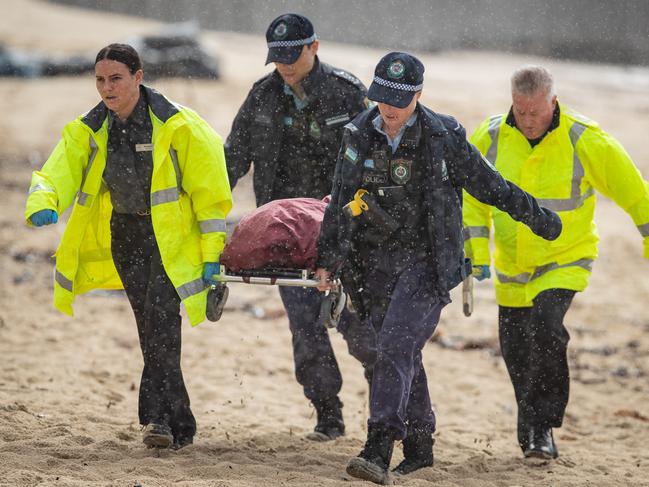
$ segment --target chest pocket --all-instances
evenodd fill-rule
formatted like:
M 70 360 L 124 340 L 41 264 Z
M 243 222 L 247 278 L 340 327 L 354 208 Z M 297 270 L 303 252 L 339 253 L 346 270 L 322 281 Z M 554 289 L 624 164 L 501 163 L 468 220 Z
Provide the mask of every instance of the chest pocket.
M 268 114 L 258 114 L 253 119 L 250 129 L 251 150 L 254 156 L 259 156 L 264 154 L 268 149 L 268 144 L 273 138 L 275 133 L 280 131 L 280 129 L 274 127 L 274 123 L 271 116 Z
M 341 107 L 321 113 L 316 113 L 315 120 L 318 124 L 321 135 L 321 141 L 325 144 L 334 147 L 339 146 L 342 135 L 343 127 L 353 119 L 346 109 Z

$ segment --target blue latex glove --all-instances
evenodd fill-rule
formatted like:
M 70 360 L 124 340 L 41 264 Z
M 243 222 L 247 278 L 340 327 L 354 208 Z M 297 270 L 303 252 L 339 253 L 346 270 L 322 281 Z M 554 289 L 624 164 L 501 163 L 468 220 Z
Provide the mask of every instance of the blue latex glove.
M 202 278 L 204 282 L 208 285 L 216 285 L 219 281 L 212 276 L 220 274 L 220 262 L 208 262 L 204 264 L 204 268 Z
M 30 216 L 30 220 L 32 224 L 37 227 L 57 223 L 58 219 L 58 214 L 54 210 L 48 209 L 38 211 Z
M 472 274 L 476 280 L 481 281 L 485 279 L 489 279 L 491 277 L 490 268 L 488 265 L 480 265 L 478 266 L 473 266 L 472 270 Z

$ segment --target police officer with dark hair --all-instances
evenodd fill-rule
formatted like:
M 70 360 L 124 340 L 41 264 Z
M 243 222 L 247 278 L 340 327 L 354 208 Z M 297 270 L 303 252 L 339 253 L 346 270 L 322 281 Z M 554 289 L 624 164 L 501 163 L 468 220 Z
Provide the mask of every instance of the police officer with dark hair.
M 317 56 L 319 42 L 311 22 L 305 16 L 290 13 L 282 15 L 272 21 L 266 33 L 268 49 L 266 64 L 275 63 L 276 70 L 255 83 L 235 119 L 225 147 L 229 179 L 232 187 L 254 166 L 254 190 L 258 206 L 279 199 L 305 197 L 321 199 L 330 193 L 336 159 L 344 125 L 366 108 L 366 88 L 353 74 L 321 62 Z M 317 411 L 317 426 L 307 437 L 314 440 L 326 441 L 344 434 L 342 404 L 338 397 L 342 379 L 326 329 L 318 320 L 322 296 L 314 289 L 280 287 L 279 292 L 287 312 L 292 335 L 296 377 Z M 358 318 L 348 311 L 344 311 L 338 329 L 346 340 L 351 354 L 367 366 L 374 360 L 371 355 L 372 329 L 364 330 Z M 366 367 L 366 376 L 372 372 Z
M 326 210 L 320 237 L 317 277 L 321 280 L 320 290 L 329 289 L 332 272 L 340 273 L 359 314 L 373 325 L 377 334 L 377 358 L 373 370 L 367 440 L 361 454 L 348 462 L 347 471 L 350 475 L 378 483 L 387 483 L 394 440 L 403 439 L 404 459 L 394 470 L 399 475 L 432 465 L 435 423 L 422 358 L 422 350 L 437 325 L 442 308 L 450 301 L 449 291 L 465 278 L 472 268 L 463 255 L 462 213 L 462 188 L 483 202 L 496 206 L 546 239 L 555 239 L 561 233 L 561 223 L 557 215 L 540 207 L 534 198 L 503 178 L 466 139 L 464 128 L 452 117 L 435 113 L 418 103 L 423 85 L 424 67 L 418 59 L 406 53 L 394 52 L 383 57 L 377 66 L 368 95 L 379 106 L 365 111 L 347 125 L 339 155 L 331 201 Z
M 181 448 L 192 443 L 197 428 L 181 368 L 181 302 L 194 326 L 206 317 L 207 287 L 220 267 L 217 263 L 225 243 L 225 219 L 232 205 L 221 138 L 197 113 L 170 101 L 160 93 L 142 83 L 144 74 L 139 55 L 133 47 L 125 44 L 110 44 L 98 52 L 95 63 L 95 84 L 101 100 L 94 108 L 65 126 L 63 136 L 41 169 L 33 173 L 25 214 L 28 225 L 39 226 L 53 224 L 69 206 L 72 210 L 57 252 L 53 305 L 62 312 L 71 314 L 75 296 L 93 289 L 124 289 L 134 314 L 144 363 L 139 390 L 139 419 L 143 429 L 143 441 L 148 447 Z

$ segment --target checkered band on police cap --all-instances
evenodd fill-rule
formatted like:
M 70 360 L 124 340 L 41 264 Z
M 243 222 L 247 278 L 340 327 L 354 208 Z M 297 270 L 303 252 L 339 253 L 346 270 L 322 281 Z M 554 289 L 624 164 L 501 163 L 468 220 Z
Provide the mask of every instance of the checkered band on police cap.
M 407 53 L 399 52 L 391 52 L 382 58 L 376 66 L 372 83 L 368 91 L 368 98 L 373 101 L 384 103 L 400 108 L 406 107 L 412 100 L 415 93 L 423 89 L 423 82 L 424 66 L 417 58 Z
M 278 62 L 286 64 L 292 64 L 298 59 L 302 51 L 303 46 L 309 45 L 318 39 L 312 24 L 307 18 L 298 14 L 290 13 L 281 15 L 272 21 L 266 32 L 267 46 L 269 50 L 266 63 L 273 62 Z
M 415 92 L 421 90 L 423 87 L 423 83 L 416 85 L 412 85 L 401 83 L 397 83 L 392 81 L 386 80 L 377 76 L 374 76 L 373 81 L 383 86 L 394 89 L 398 90 L 407 91 L 411 91 Z
M 293 47 L 307 45 L 313 42 L 317 39 L 313 26 L 307 18 L 299 14 L 289 13 L 280 16 L 273 20 L 267 30 L 266 37 L 268 48 L 285 47 Z

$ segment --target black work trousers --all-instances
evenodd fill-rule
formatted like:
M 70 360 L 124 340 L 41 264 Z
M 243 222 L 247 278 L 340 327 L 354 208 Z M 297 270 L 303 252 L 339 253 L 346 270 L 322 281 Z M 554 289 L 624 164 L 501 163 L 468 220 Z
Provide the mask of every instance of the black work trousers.
M 542 292 L 536 296 L 531 307 L 516 308 L 499 306 L 499 333 L 501 350 L 514 388 L 518 409 L 518 423 L 519 435 L 528 427 L 561 427 L 569 396 L 569 371 L 567 357 L 567 347 L 570 337 L 563 320 L 576 292 L 564 289 L 551 289 Z
M 142 425 L 153 423 L 164 424 L 170 427 L 175 438 L 194 436 L 196 427 L 181 369 L 181 330 L 180 299 L 163 266 L 158 246 L 154 234 L 150 216 L 113 213 L 111 218 L 112 256 L 135 316 L 144 363 L 139 392 L 139 420 Z

